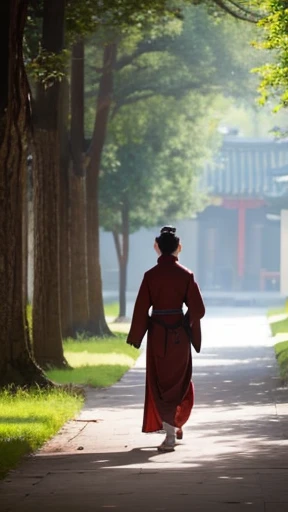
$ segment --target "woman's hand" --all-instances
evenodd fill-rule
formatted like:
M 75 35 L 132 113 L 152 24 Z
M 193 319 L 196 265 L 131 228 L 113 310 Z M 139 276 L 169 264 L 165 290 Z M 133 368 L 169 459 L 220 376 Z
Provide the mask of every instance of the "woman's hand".
M 127 340 L 127 343 L 137 349 L 139 349 L 141 344 L 142 343 L 132 342 Z

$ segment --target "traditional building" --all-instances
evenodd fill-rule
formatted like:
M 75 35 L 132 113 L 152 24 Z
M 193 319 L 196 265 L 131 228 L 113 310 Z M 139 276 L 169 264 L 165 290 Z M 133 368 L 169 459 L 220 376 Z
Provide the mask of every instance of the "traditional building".
M 256 139 L 228 136 L 224 138 L 222 147 L 214 163 L 205 169 L 201 182 L 201 189 L 209 193 L 211 204 L 198 217 L 198 256 L 197 275 L 203 290 L 220 291 L 278 291 L 280 287 L 280 210 L 287 201 L 288 182 L 284 180 L 276 180 L 275 175 L 279 169 L 288 169 L 288 142 L 267 138 Z

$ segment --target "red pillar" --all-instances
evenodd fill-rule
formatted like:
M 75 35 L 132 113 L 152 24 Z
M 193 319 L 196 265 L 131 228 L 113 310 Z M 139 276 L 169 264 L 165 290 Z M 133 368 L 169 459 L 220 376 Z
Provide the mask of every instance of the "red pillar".
M 244 202 L 239 200 L 238 217 L 238 272 L 238 277 L 242 277 L 244 276 L 245 268 L 245 234 L 246 212 L 246 206 Z

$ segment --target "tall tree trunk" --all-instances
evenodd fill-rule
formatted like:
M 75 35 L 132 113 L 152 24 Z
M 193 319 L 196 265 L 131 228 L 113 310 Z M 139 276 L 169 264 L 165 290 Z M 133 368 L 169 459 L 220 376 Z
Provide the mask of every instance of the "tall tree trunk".
M 23 179 L 23 207 L 22 222 L 22 226 L 23 266 L 22 285 L 23 301 L 23 305 L 25 313 L 24 322 L 25 320 L 25 328 L 28 334 L 27 339 L 28 348 L 31 355 L 33 352 L 29 330 L 29 326 L 26 311 L 28 303 L 28 271 L 29 237 L 29 202 L 28 175 L 28 163 L 26 158 L 26 165 L 24 164 L 23 168 L 24 172 Z
M 23 31 L 25 23 L 28 0 L 13 0 L 1 4 L 0 11 L 0 26 L 2 39 L 0 49 L 0 55 L 3 76 L 0 83 L 0 385 L 45 385 L 49 382 L 34 362 L 28 348 L 28 333 L 26 329 L 26 313 L 23 301 L 23 228 L 22 224 L 23 202 L 26 197 L 26 185 L 25 178 L 27 117 L 29 106 L 29 96 L 28 85 L 23 62 L 22 45 Z
M 127 271 L 129 252 L 129 208 L 126 202 L 123 206 L 121 214 L 122 218 L 122 237 L 117 231 L 113 231 L 113 236 L 118 260 L 119 266 L 119 319 L 126 319 L 126 307 L 127 275 Z M 122 238 L 122 244 L 120 239 L 120 238 Z
M 71 280 L 72 302 L 72 335 L 76 335 L 79 332 L 84 332 L 88 330 L 89 313 L 88 302 L 87 248 L 86 223 L 86 189 L 85 174 L 83 162 L 84 140 L 84 44 L 82 40 L 74 44 L 72 51 L 71 86 L 71 155 L 72 159 L 70 180 L 71 186 L 70 198 L 71 206 L 71 244 L 70 248 L 71 258 Z
M 28 204 L 27 183 L 28 185 L 27 178 L 27 165 L 22 167 L 24 171 L 23 176 L 23 203 L 22 226 L 22 233 L 23 255 L 23 268 L 22 283 L 23 301 L 23 305 L 25 309 L 28 302 Z
M 69 166 L 70 162 L 69 141 L 68 125 L 69 119 L 69 84 L 67 78 L 61 81 L 60 102 L 60 150 L 60 221 L 59 225 L 60 233 L 60 299 L 61 319 L 62 337 L 66 338 L 72 335 L 71 325 L 72 323 L 71 284 L 70 240 L 70 202 L 69 195 L 70 191 L 69 182 Z
M 102 285 L 99 248 L 99 221 L 98 202 L 99 176 L 102 152 L 104 146 L 112 98 L 113 88 L 113 70 L 115 66 L 117 54 L 117 47 L 116 43 L 110 43 L 105 46 L 103 54 L 103 71 L 100 79 L 97 103 L 97 110 L 91 146 L 88 152 L 89 163 L 87 169 L 87 180 L 86 184 L 87 198 L 87 246 L 88 280 L 89 316 L 89 330 L 92 334 L 101 336 L 111 334 L 105 319 L 102 292 Z
M 33 327 L 33 338 L 34 354 L 37 362 L 44 368 L 52 366 L 57 367 L 66 366 L 63 351 L 61 330 L 59 252 L 59 192 L 60 170 L 60 147 L 59 120 L 61 89 L 60 82 L 56 79 L 48 88 L 39 83 L 37 87 L 37 99 L 35 107 L 35 151 L 36 161 L 34 167 L 34 204 L 35 210 L 34 223 L 34 248 L 35 252 L 34 263 Z M 58 54 L 62 51 L 64 43 L 64 26 L 65 0 L 44 0 L 42 48 L 46 51 Z

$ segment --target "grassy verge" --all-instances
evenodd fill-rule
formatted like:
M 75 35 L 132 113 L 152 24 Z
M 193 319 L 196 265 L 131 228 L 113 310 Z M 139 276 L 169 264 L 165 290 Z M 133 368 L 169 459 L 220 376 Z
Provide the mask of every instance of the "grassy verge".
M 105 316 L 107 317 L 111 317 L 115 318 L 118 316 L 119 312 L 119 306 L 118 302 L 115 302 L 111 303 L 106 303 L 104 304 L 104 308 Z
M 139 357 L 139 352 L 126 343 L 126 335 L 118 332 L 116 338 L 91 338 L 88 340 L 77 340 L 69 339 L 64 342 L 64 350 L 65 356 L 72 369 L 54 370 L 47 372 L 49 378 L 58 383 L 69 383 L 93 386 L 94 387 L 105 387 L 110 386 L 120 379 L 125 372 L 134 365 L 135 361 Z
M 0 478 L 4 477 L 9 470 L 16 466 L 23 456 L 38 449 L 61 428 L 64 423 L 75 415 L 80 409 L 83 403 L 83 397 L 75 396 L 60 389 L 47 391 L 41 390 L 18 391 L 12 394 L 9 390 L 0 391 Z M 140 353 L 126 343 L 126 335 L 129 329 L 129 323 L 115 323 L 114 319 L 118 316 L 118 303 L 105 304 L 105 312 L 110 328 L 117 336 L 109 338 L 69 339 L 64 341 L 64 352 L 68 362 L 72 368 L 68 370 L 52 370 L 47 373 L 52 380 L 57 383 L 87 385 L 97 387 L 106 387 L 110 386 L 120 379 L 127 370 L 133 366 Z M 32 323 L 32 309 L 30 304 L 27 309 L 27 313 L 30 330 Z
M 27 391 L 20 390 L 13 394 L 7 390 L 0 392 L 0 408 L 1 412 L 0 421 L 0 478 L 3 478 L 10 469 L 16 466 L 19 461 L 23 456 L 36 450 L 47 440 L 55 434 L 67 420 L 73 417 L 81 408 L 84 399 L 79 396 L 75 396 L 62 390 L 56 389 L 48 391 L 41 390 Z
M 280 369 L 280 374 L 283 381 L 287 383 L 288 381 L 288 310 L 287 306 L 277 310 L 270 310 L 268 313 L 268 320 L 270 325 L 271 331 L 274 337 L 275 341 L 274 347 L 276 356 Z
M 119 313 L 119 306 L 118 302 L 113 302 L 115 303 L 108 303 L 104 304 L 104 308 L 106 320 L 109 325 L 110 330 L 114 333 L 114 332 L 123 333 L 127 334 L 129 330 L 130 326 L 130 321 L 126 321 L 122 319 L 119 323 L 117 320 Z

